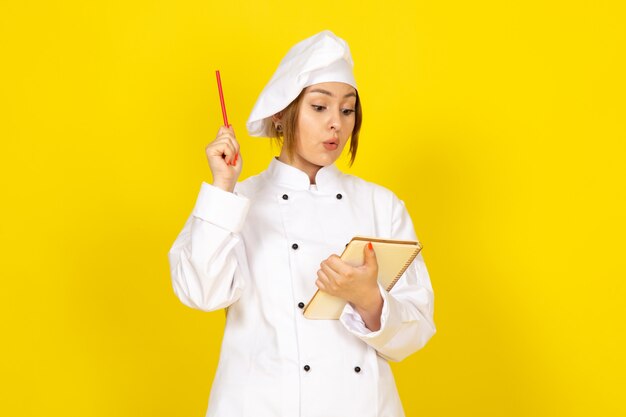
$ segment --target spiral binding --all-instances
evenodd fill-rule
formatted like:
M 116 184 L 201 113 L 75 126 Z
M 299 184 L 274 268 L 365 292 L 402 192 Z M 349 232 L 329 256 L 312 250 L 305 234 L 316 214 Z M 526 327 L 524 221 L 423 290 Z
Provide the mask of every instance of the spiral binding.
M 386 289 L 387 292 L 391 291 L 391 290 L 407 269 L 421 250 L 421 245 L 420 245 L 416 247 L 415 251 L 407 261 L 400 271 L 394 279 L 388 286 Z

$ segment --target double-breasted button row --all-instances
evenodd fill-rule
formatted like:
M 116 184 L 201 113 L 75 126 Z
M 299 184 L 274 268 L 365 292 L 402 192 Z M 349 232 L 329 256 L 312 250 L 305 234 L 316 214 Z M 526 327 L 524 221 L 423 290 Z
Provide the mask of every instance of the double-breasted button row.
M 308 364 L 303 366 L 304 371 L 308 372 L 312 369 L 311 368 Z M 358 366 L 357 365 L 354 369 L 354 370 L 356 373 L 360 373 L 361 372 L 361 368 Z
M 339 194 L 336 194 L 336 199 L 341 200 L 343 197 L 341 193 L 337 193 Z M 282 197 L 283 200 L 288 200 L 289 198 L 288 194 L 283 194 Z

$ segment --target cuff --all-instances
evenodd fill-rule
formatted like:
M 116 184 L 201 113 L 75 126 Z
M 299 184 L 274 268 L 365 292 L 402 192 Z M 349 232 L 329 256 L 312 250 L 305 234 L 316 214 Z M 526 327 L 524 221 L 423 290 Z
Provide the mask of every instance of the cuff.
M 340 321 L 349 332 L 366 341 L 380 338 L 390 333 L 395 333 L 400 323 L 395 323 L 398 319 L 397 315 L 390 314 L 390 294 L 378 283 L 380 293 L 383 299 L 383 303 L 380 320 L 381 324 L 380 330 L 372 331 L 368 329 L 359 313 L 354 309 L 350 303 L 347 303 L 340 317 Z
M 203 182 L 193 210 L 191 215 L 230 231 L 237 234 L 242 228 L 249 208 L 250 202 L 246 197 L 240 196 L 220 189 L 212 185 Z

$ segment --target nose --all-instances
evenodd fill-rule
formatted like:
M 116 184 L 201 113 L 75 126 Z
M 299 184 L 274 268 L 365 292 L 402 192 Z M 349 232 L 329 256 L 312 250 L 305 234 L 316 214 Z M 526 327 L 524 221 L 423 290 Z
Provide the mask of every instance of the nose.
M 331 130 L 333 130 L 337 133 L 341 128 L 341 112 L 334 113 L 334 111 L 329 121 L 329 125 Z

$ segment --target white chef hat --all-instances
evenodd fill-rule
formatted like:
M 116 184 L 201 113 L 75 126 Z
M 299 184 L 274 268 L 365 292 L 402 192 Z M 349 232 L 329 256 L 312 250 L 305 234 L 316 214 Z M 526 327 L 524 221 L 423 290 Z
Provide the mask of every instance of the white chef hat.
M 264 128 L 264 119 L 268 118 L 286 108 L 292 101 L 296 99 L 302 90 L 311 85 L 324 82 L 342 82 L 357 88 L 352 69 L 353 63 L 348 44 L 330 31 L 325 30 L 294 45 L 282 60 L 274 74 L 259 96 L 246 124 L 250 136 L 269 136 L 268 132 Z

